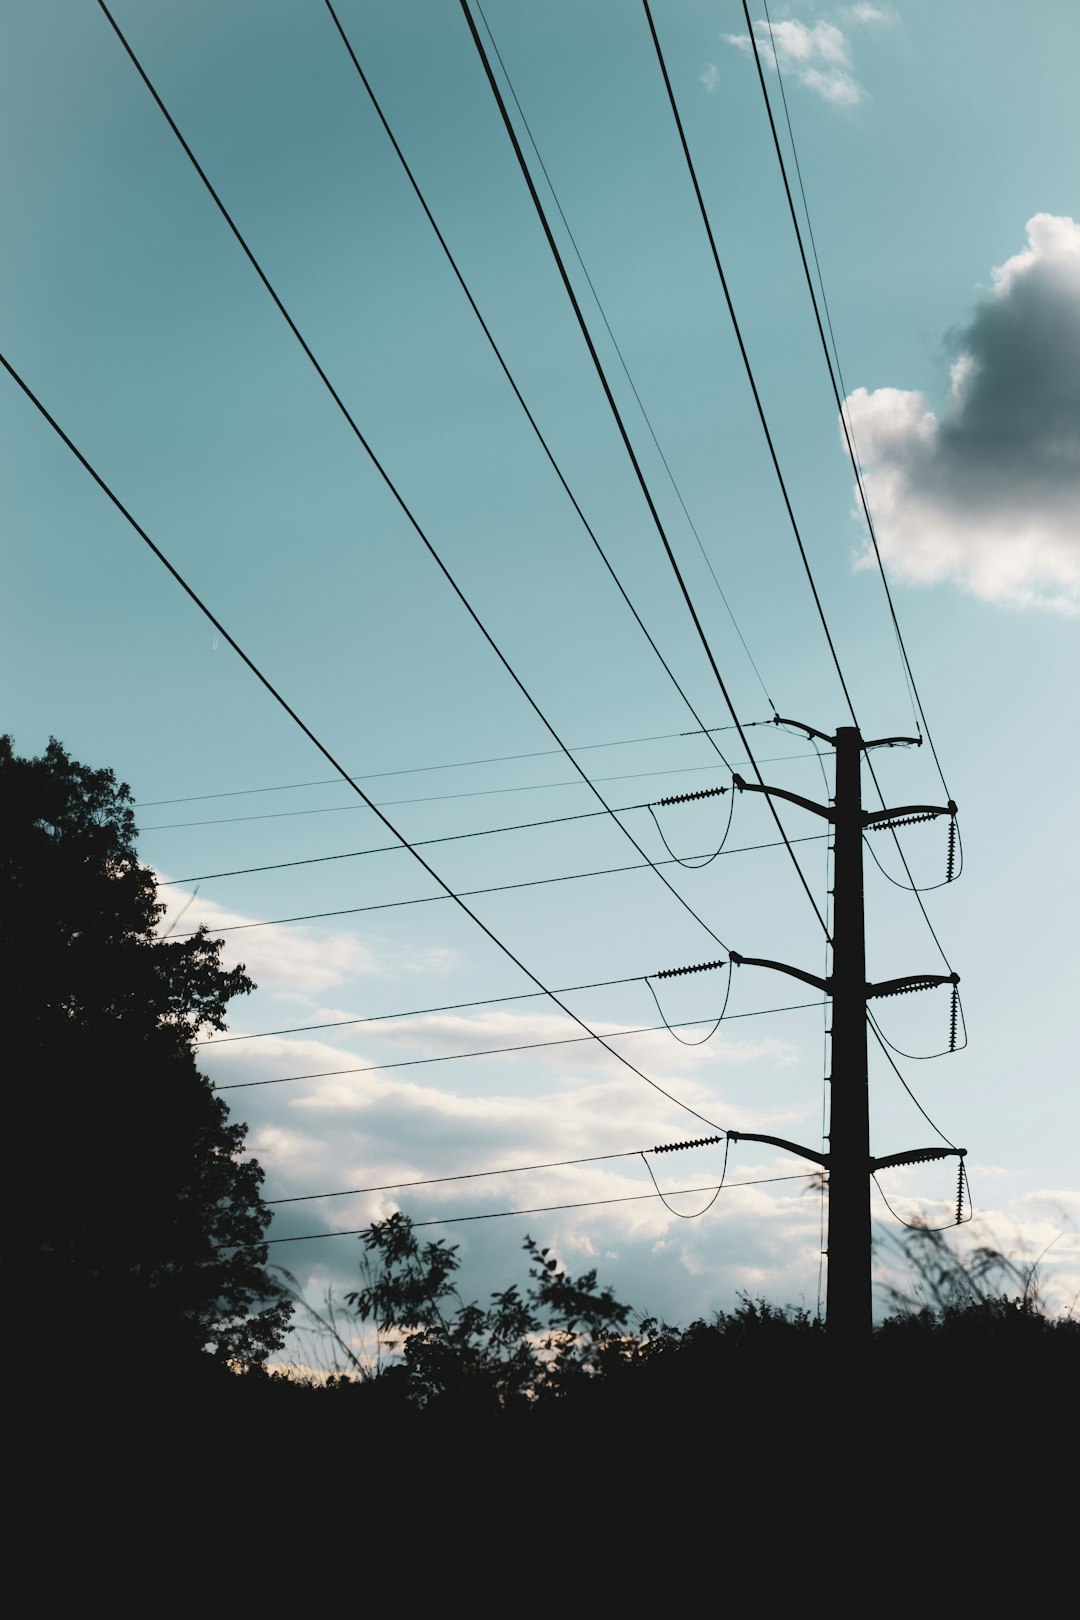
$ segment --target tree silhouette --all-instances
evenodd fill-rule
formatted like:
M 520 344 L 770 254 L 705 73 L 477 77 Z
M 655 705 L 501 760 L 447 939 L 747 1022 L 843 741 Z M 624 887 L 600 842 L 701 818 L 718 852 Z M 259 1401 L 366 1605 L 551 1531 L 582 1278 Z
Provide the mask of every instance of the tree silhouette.
M 95 770 L 73 761 L 54 739 L 40 759 L 20 759 L 7 736 L 0 740 L 0 792 L 4 821 L 0 858 L 5 894 L 0 931 L 7 967 L 9 1214 L 20 1237 L 7 1244 L 8 1304 L 18 1304 L 22 1331 L 8 1336 L 8 1351 L 27 1371 L 87 1368 L 135 1377 L 205 1363 L 204 1351 L 220 1361 L 259 1362 L 282 1342 L 291 1307 L 265 1269 L 264 1237 L 270 1216 L 258 1193 L 264 1173 L 244 1154 L 246 1126 L 230 1122 L 226 1106 L 196 1066 L 192 1044 L 201 1029 L 222 1030 L 228 1001 L 255 988 L 241 966 L 226 972 L 207 930 L 174 942 L 157 937 L 161 907 L 153 873 L 137 862 L 131 794 L 110 770 Z

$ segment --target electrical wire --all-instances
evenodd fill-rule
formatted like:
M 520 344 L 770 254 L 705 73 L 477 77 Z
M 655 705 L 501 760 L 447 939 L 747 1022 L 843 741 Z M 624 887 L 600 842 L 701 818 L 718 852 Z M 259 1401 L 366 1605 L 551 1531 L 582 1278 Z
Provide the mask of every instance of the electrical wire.
M 940 1226 L 931 1227 L 920 1221 L 907 1222 L 892 1205 L 880 1184 L 876 1172 L 872 1172 L 872 1178 L 879 1194 L 889 1212 L 897 1223 L 907 1229 L 925 1232 L 941 1232 L 950 1230 L 961 1224 L 968 1224 L 973 1218 L 973 1210 L 965 1167 L 961 1164 L 961 1175 L 967 1190 L 968 1212 L 966 1219 L 954 1219 Z
M 682 574 L 612 391 L 541 202 L 467 0 L 460 0 L 460 4 L 546 239 L 572 307 L 599 381 L 692 622 L 732 720 L 738 729 L 740 741 L 760 783 L 764 786 L 759 769 Z M 823 928 L 824 919 L 770 797 L 766 796 L 769 809 L 784 840 L 802 886 Z
M 410 1222 L 413 1229 L 519 1216 L 597 1207 L 656 1198 L 658 1194 L 654 1190 L 646 1193 L 536 1207 L 518 1210 L 493 1211 L 461 1216 L 451 1216 Z M 260 1247 L 346 1236 L 363 1236 L 369 1228 L 302 1234 L 288 1237 L 264 1239 L 252 1245 L 219 1245 L 231 1248 Z M 796 1180 L 814 1179 L 815 1172 L 748 1179 L 744 1181 L 727 1183 L 723 1189 L 729 1191 L 744 1187 Z M 711 1192 L 714 1186 L 710 1186 L 671 1190 L 669 1197 Z
M 658 1012 L 663 1020 L 663 1026 L 681 1044 L 688 1046 L 698 1046 L 706 1044 L 715 1035 L 726 1015 L 732 986 L 733 967 L 730 960 L 727 964 L 728 973 L 725 993 L 720 1013 L 709 1032 L 698 1040 L 686 1040 L 675 1034 L 677 1028 L 685 1027 L 687 1020 L 673 1026 L 667 1019 L 654 986 L 648 977 L 645 982 L 653 997 Z M 705 1020 L 694 1020 L 699 1023 Z
M 431 227 L 496 359 L 566 495 L 621 596 L 654 653 L 691 714 L 721 759 L 727 761 L 639 614 L 570 487 L 545 437 L 522 394 L 489 327 L 486 322 L 442 233 L 352 47 L 330 0 L 325 0 L 326 7 L 354 66 L 362 84 Z
M 733 791 L 729 798 L 728 818 L 720 844 L 712 853 L 695 857 L 680 857 L 675 854 L 667 840 L 652 803 L 647 806 L 661 841 L 672 861 L 689 870 L 701 870 L 708 866 L 723 853 L 735 853 L 735 851 L 725 851 L 725 845 L 731 829 L 735 796 Z
M 640 983 L 646 975 L 635 975 L 627 978 L 596 982 L 592 984 L 560 988 L 553 993 L 546 990 L 520 993 L 511 995 L 385 1014 L 227 1036 L 193 1041 L 193 1045 L 211 1048 L 254 1039 L 268 1038 L 297 1033 L 309 1033 L 376 1022 L 415 1018 L 439 1013 L 541 998 L 552 994 L 562 995 L 593 988 L 602 988 Z M 828 1006 L 826 1000 L 727 1014 L 728 1020 L 770 1015 L 809 1008 Z
M 646 853 L 619 819 L 563 742 L 474 609 L 355 420 L 284 305 L 149 78 L 143 66 L 103 0 L 98 0 L 98 5 L 237 242 L 391 496 L 457 598 L 533 712 L 605 810 L 642 857 L 648 859 Z M 704 921 L 661 871 L 656 875 L 684 910 L 724 949 L 728 949 L 719 935 Z M 342 767 L 338 767 L 353 786 L 358 786 Z M 374 810 L 374 802 L 364 793 L 365 802 Z
M 238 643 L 123 504 L 25 382 L 4 354 L 0 353 L 0 363 L 106 496 L 194 604 L 225 640 L 257 680 L 318 751 L 364 801 L 383 824 L 413 855 L 416 860 L 497 948 L 568 1016 L 624 1066 L 676 1106 L 716 1130 L 715 1123 L 683 1103 L 613 1048 L 555 995 L 463 900 L 453 895 L 453 890 L 375 804 Z
M 767 701 L 774 713 L 776 708 L 760 670 L 752 654 L 707 552 L 667 459 L 583 257 L 514 85 L 482 5 L 477 1 L 478 11 L 525 131 L 577 260 L 661 462 L 728 616 Z
M 957 987 L 952 985 L 953 1002 L 958 1015 L 963 1034 L 963 1040 L 955 1045 L 951 1045 L 938 1052 L 927 1054 L 913 1054 L 898 1047 L 886 1037 L 878 1024 L 878 1033 L 880 1038 L 893 1053 L 908 1060 L 915 1061 L 932 1061 L 964 1050 L 969 1043 L 965 1019 Z
M 237 1089 L 251 1089 L 315 1079 L 347 1076 L 496 1055 L 503 1055 L 584 1042 L 596 1036 L 581 1035 L 573 1037 L 563 1037 L 458 1053 L 452 1053 L 330 1071 L 321 1071 L 300 1075 L 215 1085 L 214 1089 L 221 1092 Z M 676 1026 L 666 1022 L 655 1026 L 645 1026 L 608 1031 L 605 1040 L 665 1030 L 673 1034 L 675 1029 L 699 1024 L 705 1020 L 684 1020 Z M 691 1045 L 702 1044 L 697 1042 L 686 1042 Z
M 157 878 L 157 888 L 178 886 L 187 883 L 200 883 L 235 876 L 256 874 L 302 866 L 359 858 L 368 855 L 397 852 L 402 848 L 398 843 L 329 855 L 305 858 L 213 873 L 193 875 L 170 880 Z M 555 817 L 529 822 L 414 840 L 415 847 L 454 842 L 596 818 L 605 815 L 604 811 L 591 811 L 568 816 Z M 718 851 L 729 855 L 782 847 L 780 840 Z M 617 807 L 616 814 L 626 814 L 633 810 L 647 808 L 645 804 Z M 800 836 L 792 841 L 797 843 L 827 838 L 828 834 Z
M 476 767 L 485 765 L 561 756 L 561 749 L 545 749 L 429 765 L 363 773 L 366 782 L 378 779 Z M 156 800 L 134 800 L 134 805 L 139 809 L 227 798 L 296 790 L 337 784 L 339 778 L 327 778 L 235 790 L 228 790 Z M 659 741 L 674 740 L 702 735 L 697 729 L 573 746 L 568 750 L 574 753 L 637 745 Z M 745 723 L 747 727 L 771 725 L 771 721 L 750 721 Z M 735 730 L 734 726 L 707 728 L 714 732 Z
M 624 1158 L 643 1156 L 651 1149 L 636 1149 L 617 1152 L 487 1170 L 424 1178 L 401 1182 L 345 1189 L 335 1191 L 262 1200 L 267 1206 L 276 1206 L 328 1199 L 336 1197 L 370 1195 L 381 1192 L 409 1190 L 417 1187 L 521 1173 L 530 1173 L 551 1168 L 564 1168 Z M 726 1142 L 726 1138 L 716 1138 L 717 1142 Z
M 474 790 L 389 800 L 375 801 L 382 809 L 416 804 L 439 803 L 468 799 L 587 786 L 595 792 L 594 784 L 600 782 L 641 781 L 669 776 L 718 772 L 721 767 L 717 765 L 672 767 L 658 770 L 633 772 L 588 779 L 577 778 L 555 782 Z M 248 814 L 141 826 L 140 833 L 217 825 L 238 824 L 271 819 L 292 819 L 308 815 L 339 813 L 354 813 L 363 807 L 344 805 Z M 786 763 L 811 758 L 809 753 L 766 758 L 759 763 Z M 620 811 L 604 808 L 603 814 L 618 815 Z M 644 803 L 628 808 L 645 808 Z
M 746 1 L 741 2 L 766 110 L 817 327 L 841 424 L 878 570 L 881 578 L 908 688 L 924 732 L 946 796 L 951 797 L 932 737 L 900 626 L 887 574 L 884 566 L 865 488 L 863 473 L 845 408 L 847 395 L 818 255 L 783 81 L 766 0 L 764 6 L 767 24 L 804 211 L 836 365 L 835 374 L 822 322 L 781 147 Z
M 669 1213 L 685 1220 L 695 1220 L 700 1218 L 712 1208 L 724 1186 L 727 1168 L 730 1139 L 724 1136 L 724 1159 L 720 1183 L 716 1187 L 708 1201 L 700 1210 L 692 1213 L 681 1212 L 667 1201 L 672 1194 L 665 1195 L 658 1183 L 644 1151 L 640 1154 L 657 1194 Z
M 947 1146 L 957 1152 L 956 1145 L 940 1128 L 918 1100 L 913 1091 L 901 1073 L 889 1049 L 889 1044 L 885 1039 L 869 1007 L 866 1015 L 869 1026 L 875 1037 L 882 1052 L 910 1099 L 924 1119 Z

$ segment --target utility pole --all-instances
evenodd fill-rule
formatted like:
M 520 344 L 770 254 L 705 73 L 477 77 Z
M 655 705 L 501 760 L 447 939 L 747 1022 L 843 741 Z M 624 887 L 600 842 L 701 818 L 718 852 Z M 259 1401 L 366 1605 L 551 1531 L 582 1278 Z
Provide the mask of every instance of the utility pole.
M 911 805 L 867 814 L 862 808 L 861 767 L 863 752 L 880 746 L 920 745 L 920 738 L 890 737 L 866 743 L 855 726 L 839 727 L 833 738 L 800 722 L 777 719 L 777 725 L 793 726 L 835 750 L 835 799 L 825 807 L 787 790 L 734 778 L 736 788 L 787 800 L 828 821 L 833 829 L 835 875 L 831 972 L 827 979 L 779 962 L 729 953 L 733 964 L 775 969 L 819 988 L 831 999 L 831 1061 L 828 1151 L 823 1153 L 777 1137 L 730 1130 L 728 1137 L 774 1144 L 823 1165 L 828 1177 L 828 1241 L 827 1328 L 830 1340 L 842 1349 L 867 1341 L 872 1328 L 870 1176 L 878 1168 L 966 1154 L 964 1149 L 924 1147 L 875 1159 L 870 1153 L 867 1046 L 867 1004 L 870 999 L 949 984 L 958 985 L 958 975 L 918 974 L 870 985 L 866 979 L 863 868 L 863 833 L 870 827 L 884 828 L 956 813 L 956 806 Z

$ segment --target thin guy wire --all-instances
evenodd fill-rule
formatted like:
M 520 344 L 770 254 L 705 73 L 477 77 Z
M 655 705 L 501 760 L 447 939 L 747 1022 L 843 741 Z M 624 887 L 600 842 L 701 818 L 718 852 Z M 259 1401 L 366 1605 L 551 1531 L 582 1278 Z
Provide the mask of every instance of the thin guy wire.
M 563 742 L 474 609 L 398 489 L 299 330 L 154 87 L 139 60 L 103 1 L 97 2 L 146 87 L 255 272 L 399 508 L 462 605 L 520 693 L 604 809 L 643 858 L 648 858 L 631 833 L 623 826 Z M 656 875 L 681 905 L 718 944 L 728 947 L 661 872 Z M 365 801 L 374 809 L 374 803 L 364 794 Z
M 899 623 L 887 574 L 884 567 L 864 485 L 863 473 L 844 403 L 847 395 L 818 255 L 781 71 L 776 53 L 767 1 L 763 0 L 769 34 L 805 216 L 836 365 L 835 377 L 823 329 L 775 124 L 746 3 L 742 0 L 743 10 L 751 40 L 751 53 L 754 57 L 809 291 L 843 430 L 878 568 L 885 593 L 913 709 L 917 706 L 916 724 L 920 718 L 946 797 L 950 794 L 929 727 Z
M 696 610 L 635 452 L 545 213 L 496 79 L 466 0 L 459 1 L 520 168 L 607 401 L 658 534 L 700 641 L 750 763 L 763 787 L 761 774 Z M 824 919 L 793 849 L 788 844 L 788 852 L 807 896 L 823 928 Z M 787 845 L 787 836 L 771 798 L 766 795 L 769 810 Z
M 399 1012 L 265 1031 L 194 1041 L 193 1045 L 213 1048 L 225 1044 L 297 1033 L 306 1033 L 370 1023 L 422 1017 L 433 1014 L 539 998 L 553 993 L 544 990 Z M 828 1001 L 814 1001 L 727 1015 L 729 1021 L 740 1019 L 827 1006 Z M 560 988 L 553 994 L 562 995 L 593 988 L 602 988 L 640 983 L 647 975 L 635 975 L 627 978 L 596 982 L 592 984 Z
M 581 1201 L 517 1210 L 494 1211 L 462 1216 L 454 1216 L 411 1222 L 413 1229 L 471 1222 L 475 1221 L 597 1207 L 656 1198 L 656 1191 L 640 1194 Z M 347 1236 L 361 1236 L 370 1228 L 303 1234 L 290 1237 L 263 1239 L 253 1245 L 219 1245 L 231 1248 L 258 1247 Z M 785 1175 L 750 1179 L 739 1182 L 727 1183 L 723 1190 L 735 1190 L 739 1188 L 795 1180 L 812 1179 L 806 1174 Z M 668 1197 L 710 1192 L 714 1189 L 712 1185 L 673 1190 Z
M 454 891 L 374 803 L 231 635 L 114 493 L 1 352 L 0 363 L 113 504 L 196 606 L 232 648 L 258 681 L 327 761 L 365 802 L 392 835 L 398 838 L 430 876 L 452 897 Z M 464 901 L 454 896 L 461 909 L 499 950 L 566 1014 L 624 1066 L 678 1107 L 716 1130 L 715 1123 L 680 1101 L 617 1051 L 558 999 L 524 963 Z
M 712 736 L 644 623 L 571 489 L 544 435 L 523 396 L 490 329 L 487 324 L 436 221 L 330 1 L 323 0 L 373 107 L 452 270 L 494 354 L 554 472 L 608 572 L 652 650 L 702 731 L 721 759 L 727 764 L 721 749 Z
M 477 8 L 528 138 L 593 299 L 666 473 L 721 600 L 766 699 L 774 713 L 776 707 L 716 573 L 658 438 L 581 252 L 545 163 L 482 5 L 477 1 Z

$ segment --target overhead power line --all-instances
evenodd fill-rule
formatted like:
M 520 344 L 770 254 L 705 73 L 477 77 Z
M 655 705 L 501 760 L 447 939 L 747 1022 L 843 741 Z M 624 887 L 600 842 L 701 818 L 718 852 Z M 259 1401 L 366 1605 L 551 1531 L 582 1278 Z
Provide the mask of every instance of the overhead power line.
M 581 776 L 556 782 L 462 791 L 401 799 L 375 801 L 383 808 L 543 791 L 587 786 L 591 790 L 599 783 L 647 780 L 680 775 L 716 772 L 725 767 L 715 763 L 705 766 L 672 767 L 655 771 L 632 772 L 583 780 Z M 194 820 L 175 823 L 142 825 L 141 833 L 190 827 L 237 824 L 272 819 L 293 819 L 304 816 L 337 813 L 354 813 L 364 807 L 346 805 L 319 807 Z M 815 756 L 803 753 L 766 758 L 757 763 L 784 763 L 808 759 Z M 620 811 L 606 808 L 600 814 L 619 815 Z M 629 808 L 645 808 L 644 803 Z M 753 762 L 735 761 L 740 764 Z
M 557 748 L 507 754 L 390 770 L 356 772 L 368 782 L 384 778 L 420 774 L 551 757 L 561 757 L 563 751 Z M 162 807 L 168 805 L 302 789 L 337 784 L 337 777 L 234 790 L 228 790 L 162 799 L 133 801 L 138 808 Z M 660 741 L 675 740 L 705 735 L 700 730 L 695 729 L 639 737 L 615 739 L 610 741 L 572 746 L 568 750 L 575 754 L 588 751 L 638 745 Z M 771 725 L 771 720 L 746 722 L 746 728 Z M 711 733 L 735 730 L 734 726 L 707 728 Z
M 489 327 L 483 317 L 445 238 L 434 217 L 330 1 L 325 0 L 325 4 L 362 84 L 426 217 L 500 367 L 577 516 L 634 619 L 676 690 L 721 759 L 723 755 L 639 614 L 570 487 L 544 435 L 523 396 Z
M 356 421 L 300 331 L 155 88 L 134 51 L 103 1 L 97 0 L 100 8 L 222 217 L 344 419 L 398 507 L 464 609 L 533 712 L 599 802 L 640 855 L 648 861 L 645 850 L 617 817 L 564 743 L 471 604 Z M 667 878 L 658 870 L 656 875 L 681 907 L 715 940 L 726 949 L 726 945 Z M 336 761 L 332 761 L 370 807 L 380 815 L 371 799 Z M 691 708 L 702 729 L 705 725 Z M 740 740 L 746 741 L 740 728 Z
M 369 904 L 273 919 L 251 921 L 235 924 L 213 924 L 212 931 L 215 935 L 268 927 L 274 927 L 444 902 L 451 896 L 439 894 Z M 684 865 L 688 859 L 701 859 L 695 856 L 681 859 L 677 857 L 646 863 L 632 863 L 627 865 L 454 891 L 457 896 L 468 898 L 653 869 L 657 866 Z M 761 846 L 749 846 L 739 849 L 715 851 L 719 856 L 753 851 L 759 847 L 772 848 L 779 844 Z M 173 932 L 170 937 L 176 939 L 195 937 L 199 929 L 179 933 Z M 821 840 L 828 834 L 808 835 L 794 842 Z
M 473 18 L 468 0 L 460 0 L 462 10 L 524 180 L 611 413 L 694 628 L 751 766 L 763 786 L 763 779 L 685 581 L 613 393 L 549 223 L 489 59 Z M 823 929 L 825 922 L 798 859 L 789 843 L 777 810 L 770 800 L 769 810 L 786 845 L 800 882 Z
M 319 1079 L 333 1078 L 497 1055 L 504 1055 L 584 1042 L 596 1036 L 582 1035 L 519 1043 L 458 1053 L 451 1053 L 334 1070 L 214 1085 L 215 1090 L 251 1089 Z M 820 1001 L 788 1007 L 763 1009 L 740 1014 L 726 1015 L 726 1011 L 715 1021 L 710 1018 L 685 1020 L 674 1023 L 666 1020 L 660 1025 L 635 1027 L 608 1031 L 605 1040 L 650 1033 L 669 1032 L 710 1022 L 714 1025 L 709 1037 L 716 1032 L 720 1022 L 827 1005 Z
M 789 109 L 766 0 L 764 7 L 767 25 L 798 182 L 832 346 L 831 355 L 820 313 L 782 151 L 746 1 L 741 1 L 763 98 L 797 243 L 847 451 L 854 473 L 861 504 L 901 658 L 901 664 L 946 796 L 949 791 L 932 737 L 899 622 L 890 585 L 883 561 L 865 487 L 862 469 L 846 409 L 846 391 L 807 201 Z
M 518 1210 L 491 1211 L 461 1216 L 449 1216 L 410 1222 L 414 1229 L 484 1220 L 604 1206 L 630 1202 L 716 1192 L 716 1183 L 707 1186 L 668 1190 L 662 1195 L 657 1189 L 645 1193 L 571 1202 Z M 362 1236 L 369 1228 L 302 1234 L 288 1237 L 264 1239 L 253 1247 L 347 1236 Z M 727 1191 L 745 1187 L 797 1180 L 816 1179 L 820 1172 L 754 1178 L 725 1184 L 722 1190 Z
M 465 903 L 370 798 L 245 651 L 137 521 L 1 352 L 0 363 L 41 415 L 191 601 L 221 635 L 260 684 L 285 713 L 395 837 L 413 854 L 414 858 L 502 953 L 588 1035 L 597 1041 L 616 1060 L 676 1106 L 716 1130 L 716 1124 L 690 1107 L 628 1060 L 567 1007 L 483 920 Z

